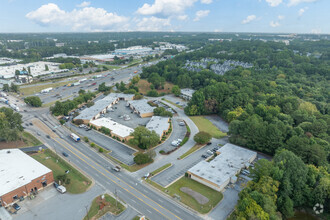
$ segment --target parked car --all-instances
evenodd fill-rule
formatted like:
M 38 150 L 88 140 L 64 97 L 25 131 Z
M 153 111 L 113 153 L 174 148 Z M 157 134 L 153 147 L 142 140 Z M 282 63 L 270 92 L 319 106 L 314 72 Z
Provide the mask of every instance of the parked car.
M 180 121 L 179 124 L 181 126 L 185 126 L 185 122 L 184 121 Z
M 63 152 L 62 155 L 66 157 L 70 156 L 65 152 Z
M 50 136 L 48 135 L 45 136 L 49 139 L 50 139 Z
M 212 143 L 213 142 L 208 142 L 207 145 L 211 145 Z
M 32 121 L 31 123 L 30 121 L 29 125 L 33 125 Z
M 19 210 L 22 208 L 16 203 L 14 203 L 13 206 L 14 209 L 18 211 Z
M 207 156 L 205 155 L 200 156 L 203 158 L 207 158 Z

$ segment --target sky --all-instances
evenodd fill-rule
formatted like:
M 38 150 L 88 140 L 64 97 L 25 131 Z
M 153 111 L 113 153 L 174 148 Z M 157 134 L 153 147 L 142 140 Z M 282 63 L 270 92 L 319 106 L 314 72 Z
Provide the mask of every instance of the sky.
M 168 31 L 207 32 L 251 32 L 274 33 L 303 33 L 330 34 L 330 0 L 92 0 L 88 1 L 70 0 L 54 0 L 50 1 L 40 0 L 0 0 L 0 32 L 92 32 L 115 31 Z

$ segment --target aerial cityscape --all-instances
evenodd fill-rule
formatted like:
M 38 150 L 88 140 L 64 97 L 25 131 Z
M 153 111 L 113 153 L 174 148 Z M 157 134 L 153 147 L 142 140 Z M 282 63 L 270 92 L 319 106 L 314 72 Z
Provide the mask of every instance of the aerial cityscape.
M 0 10 L 0 220 L 160 220 L 164 219 L 193 220 L 330 220 L 330 24 L 330 1 L 322 0 L 120 0 L 69 1 L 3 0 Z

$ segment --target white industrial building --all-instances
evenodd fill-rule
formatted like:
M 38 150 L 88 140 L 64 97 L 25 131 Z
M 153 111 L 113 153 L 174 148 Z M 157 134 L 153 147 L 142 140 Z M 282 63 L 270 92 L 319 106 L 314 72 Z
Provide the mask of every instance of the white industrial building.
M 180 97 L 186 100 L 191 100 L 193 93 L 194 95 L 195 90 L 194 89 L 184 88 L 186 89 L 181 89 L 181 92 Z
M 215 190 L 219 191 L 223 191 L 226 186 L 230 183 L 235 183 L 237 179 L 236 174 L 240 173 L 241 169 L 248 168 L 252 162 L 256 159 L 257 153 L 253 151 L 228 143 L 215 152 L 218 154 L 212 161 L 208 162 L 204 160 L 200 162 L 188 170 L 188 176 L 196 181 L 201 183 Z
M 126 100 L 124 101 L 133 100 L 134 95 L 133 94 L 113 93 L 112 93 L 100 100 L 96 101 L 94 105 L 89 108 L 84 109 L 74 120 L 80 119 L 84 121 L 85 124 L 89 123 L 90 120 L 94 120 L 100 117 L 100 114 L 104 113 L 115 104 L 120 100 Z
M 57 63 L 40 61 L 38 62 L 31 63 L 25 64 L 20 64 L 5 66 L 0 66 L 0 78 L 13 78 L 15 75 L 15 71 L 17 70 L 21 71 L 24 67 L 27 71 L 29 67 L 31 71 L 30 75 L 31 74 L 34 77 L 41 75 L 43 75 L 62 72 L 68 70 L 63 70 L 59 69 L 59 64 Z M 46 64 L 48 67 L 48 71 L 44 70 L 47 68 L 45 68 Z
M 104 127 L 110 129 L 111 133 L 111 135 L 117 137 L 121 140 L 128 140 L 133 137 L 131 137 L 131 133 L 135 130 L 131 128 L 116 122 L 108 118 L 101 118 L 94 120 L 90 121 L 90 124 L 94 126 L 98 129 L 102 127 Z
M 146 128 L 151 131 L 155 131 L 159 136 L 161 140 L 162 137 L 169 129 L 170 128 L 169 117 L 153 116 L 152 117 L 148 123 L 147 122 Z

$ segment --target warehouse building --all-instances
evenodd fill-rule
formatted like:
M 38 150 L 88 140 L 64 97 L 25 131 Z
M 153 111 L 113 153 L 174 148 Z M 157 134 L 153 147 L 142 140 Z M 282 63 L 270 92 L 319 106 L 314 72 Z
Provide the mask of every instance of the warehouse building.
M 110 129 L 111 135 L 112 137 L 116 137 L 120 139 L 121 141 L 124 140 L 126 141 L 132 138 L 131 133 L 135 130 L 131 128 L 116 122 L 108 118 L 100 118 L 90 122 L 90 124 L 96 127 L 96 129 L 101 129 L 99 128 L 104 127 Z
M 257 157 L 257 153 L 229 143 L 227 143 L 216 152 L 218 155 L 212 161 L 208 162 L 204 160 L 200 162 L 193 167 L 188 170 L 188 176 L 196 181 L 201 183 L 215 190 L 219 191 L 223 191 L 226 186 L 230 183 L 235 183 L 237 179 L 236 174 L 240 173 L 241 169 L 248 168 L 255 159 Z
M 152 117 L 148 123 L 147 122 L 146 128 L 151 131 L 154 131 L 159 135 L 160 139 L 165 135 L 168 131 L 170 127 L 169 119 L 168 117 L 152 116 Z
M 153 110 L 156 108 L 149 105 L 147 100 L 145 99 L 140 99 L 142 100 L 137 100 L 129 101 L 127 102 L 129 107 L 142 118 L 149 117 L 153 116 Z
M 17 201 L 22 197 L 28 196 L 44 188 L 54 182 L 53 174 L 51 170 L 18 149 L 4 149 L 0 151 L 0 206 L 7 206 Z
M 83 120 L 84 124 L 88 124 L 91 120 L 95 120 L 99 118 L 102 113 L 106 113 L 109 108 L 110 108 L 120 100 L 129 101 L 129 100 L 133 100 L 134 95 L 132 94 L 112 93 L 102 99 L 95 102 L 94 105 L 89 108 L 87 108 L 80 112 L 80 113 L 74 120 L 80 119 Z
M 186 100 L 191 100 L 192 96 L 195 91 L 196 90 L 192 89 L 187 88 L 185 89 L 181 89 L 181 92 L 180 97 Z

